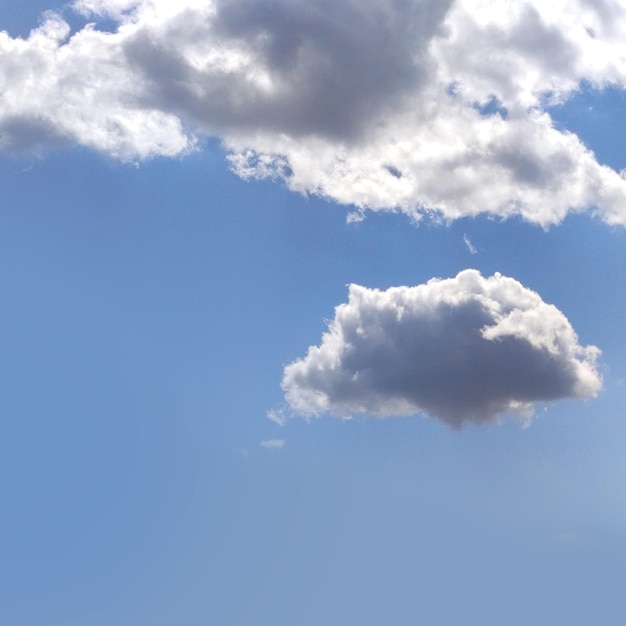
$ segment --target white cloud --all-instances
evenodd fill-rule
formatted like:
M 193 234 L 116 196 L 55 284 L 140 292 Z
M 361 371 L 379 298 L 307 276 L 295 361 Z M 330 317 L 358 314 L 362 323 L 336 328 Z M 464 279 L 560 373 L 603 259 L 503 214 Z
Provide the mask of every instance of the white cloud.
M 626 3 L 618 0 L 510 0 L 498 3 L 491 0 L 339 0 L 324 4 L 300 0 L 76 0 L 74 9 L 97 22 L 102 16 L 117 22 L 116 32 L 101 32 L 90 24 L 70 36 L 69 26 L 53 13 L 25 40 L 0 33 L 0 149 L 8 153 L 38 151 L 57 145 L 81 144 L 123 160 L 180 155 L 195 149 L 199 136 L 219 136 L 230 153 L 232 168 L 243 177 L 280 177 L 293 191 L 318 194 L 364 210 L 402 210 L 416 220 L 426 213 L 448 219 L 483 213 L 504 217 L 518 215 L 543 226 L 559 222 L 570 211 L 594 210 L 605 222 L 626 225 L 626 180 L 616 171 L 601 165 L 574 134 L 555 129 L 543 103 L 564 101 L 584 80 L 599 88 L 609 84 L 626 87 Z
M 469 252 L 473 255 L 477 253 L 476 249 L 466 234 L 463 235 L 463 240 Z
M 282 409 L 271 409 L 267 411 L 266 415 L 267 419 L 280 426 L 284 426 L 286 419 L 285 411 L 281 408 Z
M 467 422 L 484 423 L 497 421 L 503 414 L 531 417 L 534 402 L 548 402 L 567 397 L 580 398 L 595 396 L 601 387 L 601 378 L 595 365 L 600 352 L 595 346 L 580 346 L 576 334 L 561 311 L 515 280 L 498 274 L 485 279 L 477 270 L 465 270 L 452 279 L 435 279 L 415 287 L 394 287 L 385 291 L 350 285 L 348 302 L 338 306 L 320 345 L 310 347 L 306 356 L 285 367 L 282 385 L 288 403 L 295 412 L 309 417 L 327 413 L 337 416 L 367 414 L 380 417 L 401 416 L 422 412 L 457 429 Z
M 281 439 L 271 439 L 265 440 L 260 442 L 259 446 L 266 449 L 275 450 L 282 449 L 285 444 L 285 440 Z

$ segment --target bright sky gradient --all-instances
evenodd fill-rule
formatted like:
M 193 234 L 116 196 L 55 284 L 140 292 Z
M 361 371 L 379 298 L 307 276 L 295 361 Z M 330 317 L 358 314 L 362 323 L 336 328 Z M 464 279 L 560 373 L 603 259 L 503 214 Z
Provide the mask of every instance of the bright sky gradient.
M 536 1 L 270 0 L 81 0 L 73 5 L 48 0 L 0 2 L 0 320 L 0 427 L 0 626 L 406 625 L 624 625 L 626 564 L 626 429 L 624 393 L 626 378 L 626 180 L 626 2 L 615 0 Z

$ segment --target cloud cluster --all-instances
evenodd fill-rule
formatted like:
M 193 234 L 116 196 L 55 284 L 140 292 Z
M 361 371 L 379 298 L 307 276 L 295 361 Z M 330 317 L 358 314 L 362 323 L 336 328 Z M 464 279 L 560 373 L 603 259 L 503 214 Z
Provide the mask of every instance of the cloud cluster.
M 381 417 L 400 416 L 421 412 L 459 429 L 467 422 L 486 423 L 497 421 L 503 414 L 531 417 L 534 402 L 548 402 L 568 397 L 581 398 L 594 396 L 601 389 L 601 378 L 596 367 L 599 348 L 579 345 L 577 336 L 567 319 L 558 309 L 515 280 L 498 274 L 485 278 L 477 270 L 465 270 L 452 279 L 435 279 L 415 287 L 394 287 L 385 291 L 350 285 L 348 302 L 338 306 L 320 345 L 311 347 L 305 357 L 285 367 L 282 385 L 287 402 L 294 411 L 305 416 L 315 416 L 326 412 L 342 417 L 363 414 Z
M 123 160 L 180 155 L 193 150 L 202 136 L 219 137 L 229 152 L 232 167 L 241 177 L 281 177 L 293 191 L 318 194 L 356 208 L 356 216 L 366 210 L 402 210 L 416 220 L 426 213 L 448 219 L 483 213 L 504 217 L 519 215 L 542 226 L 557 223 L 570 211 L 594 210 L 605 222 L 626 225 L 626 182 L 620 173 L 601 165 L 575 135 L 555 128 L 544 103 L 563 101 L 585 80 L 597 87 L 626 84 L 626 4 L 621 0 L 509 0 L 498 4 L 488 0 L 184 0 L 75 0 L 73 10 L 94 21 L 73 33 L 60 15 L 48 14 L 26 40 L 0 34 L 0 150 L 10 153 L 37 151 L 63 144 L 86 146 Z M 106 18 L 107 32 L 96 26 Z

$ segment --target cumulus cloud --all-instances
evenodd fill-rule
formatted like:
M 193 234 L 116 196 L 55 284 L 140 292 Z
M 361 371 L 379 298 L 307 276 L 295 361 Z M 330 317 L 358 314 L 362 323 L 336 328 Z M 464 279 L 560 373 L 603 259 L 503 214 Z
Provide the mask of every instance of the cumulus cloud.
M 271 439 L 265 440 L 260 442 L 260 447 L 267 449 L 274 450 L 278 450 L 283 448 L 285 444 L 285 440 L 281 439 Z
M 626 181 L 620 173 L 600 164 L 575 134 L 556 129 L 544 104 L 565 101 L 584 81 L 602 89 L 605 85 L 626 86 L 626 4 L 620 0 L 512 0 L 500 3 L 485 0 L 187 0 L 75 0 L 72 9 L 92 21 L 73 34 L 60 15 L 49 13 L 26 40 L 0 33 L 0 148 L 7 153 L 39 152 L 52 146 L 80 144 L 123 160 L 180 155 L 195 149 L 201 136 L 219 137 L 228 151 L 232 169 L 243 178 L 282 178 L 292 191 L 317 194 L 356 207 L 356 216 L 367 210 L 401 210 L 417 220 L 426 213 L 448 220 L 483 213 L 504 217 L 518 215 L 543 226 L 559 222 L 570 211 L 592 210 L 609 223 L 626 225 Z M 105 18 L 107 31 L 97 29 Z
M 341 417 L 363 414 L 384 417 L 409 415 L 421 412 L 457 429 L 469 421 L 480 424 L 497 421 L 504 413 L 530 418 L 534 402 L 549 402 L 568 397 L 581 398 L 595 396 L 601 388 L 601 378 L 595 364 L 600 352 L 595 346 L 581 346 L 571 324 L 555 306 L 545 303 L 540 296 L 513 279 L 497 274 L 485 279 L 478 271 L 469 269 L 450 279 L 434 279 L 416 287 L 393 287 L 385 291 L 350 285 L 348 302 L 338 306 L 320 345 L 310 347 L 306 356 L 285 367 L 282 385 L 287 402 L 295 412 L 309 417 L 327 413 Z

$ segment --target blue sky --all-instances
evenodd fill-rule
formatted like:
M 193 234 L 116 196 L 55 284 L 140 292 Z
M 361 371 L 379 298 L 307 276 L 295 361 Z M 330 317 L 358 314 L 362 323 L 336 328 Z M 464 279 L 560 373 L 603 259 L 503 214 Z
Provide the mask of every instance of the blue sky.
M 602 60 L 617 48 L 626 8 L 621 2 L 598 3 L 597 16 L 584 2 L 539 11 L 537 3 L 515 1 L 509 17 L 485 12 L 485 2 L 451 2 L 428 19 L 391 0 L 368 2 L 356 9 L 345 1 L 324 9 L 331 12 L 331 27 L 303 2 L 186 2 L 187 14 L 168 13 L 167 2 L 3 2 L 0 28 L 8 31 L 0 54 L 0 624 L 9 626 L 623 623 L 626 342 L 621 322 L 625 317 L 626 191 L 618 173 L 626 166 L 623 119 L 626 70 Z M 397 416 L 398 401 L 420 404 L 412 388 L 372 382 L 368 406 L 375 418 L 358 409 L 366 400 L 340 383 L 343 372 L 316 361 L 324 378 L 287 382 L 285 367 L 303 361 L 347 302 L 349 283 L 380 290 L 354 313 L 373 316 L 390 342 L 389 287 L 432 285 L 419 293 L 434 298 L 440 285 L 484 306 L 484 292 L 463 291 L 454 277 L 470 267 L 495 280 L 489 306 L 510 302 L 521 318 L 509 360 L 552 332 L 560 342 L 544 380 L 568 378 L 548 403 L 536 389 L 503 397 L 508 410 L 480 408 L 459 430 L 447 413 L 455 388 L 438 368 L 442 392 L 429 415 Z M 102 33 L 86 48 L 67 37 L 40 45 L 29 31 L 40 23 L 61 23 L 42 11 L 56 8 L 76 34 L 88 20 L 102 25 Z M 317 55 L 332 49 L 337 78 L 364 71 L 336 99 L 322 97 L 334 70 L 316 62 L 290 66 L 294 31 Z M 370 35 L 374 44 L 390 32 L 403 40 L 376 64 L 360 67 L 369 44 L 355 36 L 349 24 L 377 24 L 377 10 L 390 18 Z M 196 75 L 193 60 L 206 53 L 194 22 L 203 24 L 231 55 L 231 72 L 212 67 Z M 422 332 L 423 308 L 411 312 L 420 323 L 408 328 L 435 356 L 447 348 L 454 326 L 435 338 Z M 207 99 L 241 94 L 237 115 L 191 96 L 195 79 Z M 589 365 L 587 388 L 571 371 L 584 360 L 576 346 L 598 346 L 598 361 Z M 366 359 L 372 344 L 342 344 L 341 366 L 351 375 L 349 355 Z M 403 371 L 398 358 L 379 351 L 370 370 Z M 467 34 L 493 19 L 500 35 L 481 44 Z M 486 375 L 479 387 L 487 401 L 501 397 L 501 386 Z M 236 81 L 241 63 L 261 86 L 249 93 Z M 477 105 L 495 97 L 508 113 L 480 114 Z M 511 65 L 508 72 L 488 71 L 483 59 L 497 55 Z M 188 83 L 176 89 L 167 80 L 174 68 L 189 70 Z M 259 106 L 263 75 L 280 96 Z M 515 416 L 513 401 L 530 401 L 535 418 Z M 246 48 L 244 43 L 264 32 L 275 47 Z M 310 391 L 325 399 L 319 416 L 306 400 Z M 28 55 L 14 51 L 16 36 L 28 43 Z M 422 42 L 409 64 L 407 41 Z M 266 418 L 273 409 L 285 417 L 283 426 Z M 107 59 L 116 67 L 109 84 L 104 80 Z M 595 30 L 589 42 L 571 24 Z M 556 62 L 579 54 L 595 62 Z M 346 131 L 344 105 L 356 111 Z M 422 353 L 407 354 L 412 364 L 425 362 Z

